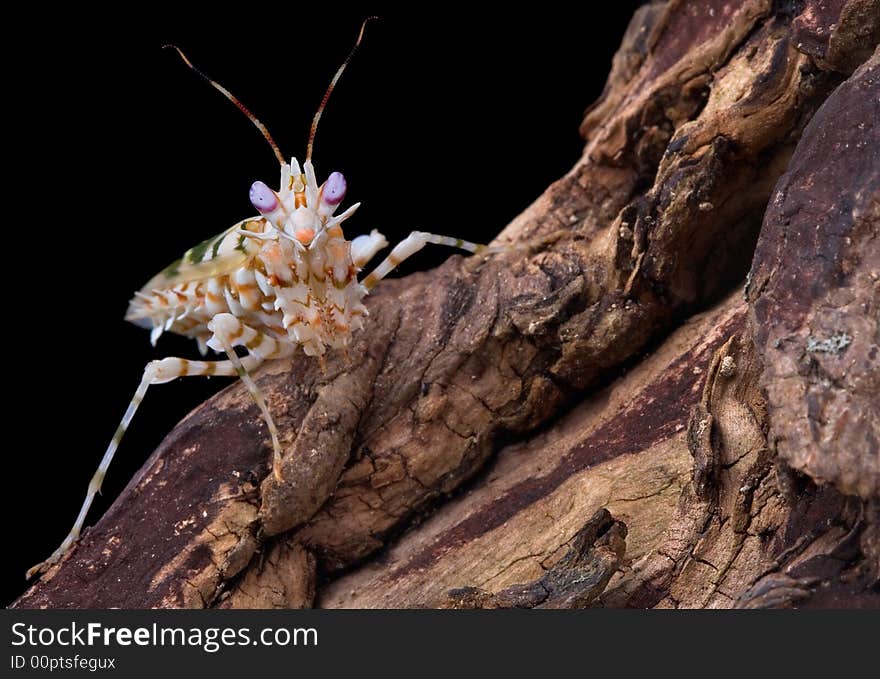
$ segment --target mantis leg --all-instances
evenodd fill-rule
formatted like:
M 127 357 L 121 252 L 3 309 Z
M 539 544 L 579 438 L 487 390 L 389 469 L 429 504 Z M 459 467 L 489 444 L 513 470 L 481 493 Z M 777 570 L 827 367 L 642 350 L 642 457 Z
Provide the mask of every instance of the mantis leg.
M 282 452 L 277 429 L 264 398 L 256 383 L 253 379 L 245 362 L 245 358 L 239 358 L 235 352 L 235 346 L 243 346 L 250 352 L 249 357 L 256 357 L 261 361 L 266 359 L 281 358 L 291 355 L 296 348 L 293 344 L 279 341 L 244 324 L 233 315 L 228 313 L 220 313 L 209 322 L 208 327 L 214 334 L 208 342 L 208 346 L 215 350 L 225 352 L 240 378 L 247 388 L 258 407 L 268 428 L 273 448 L 273 472 L 277 480 L 282 481 L 281 470 Z
M 390 273 L 405 260 L 420 250 L 429 243 L 458 248 L 474 253 L 484 252 L 488 250 L 487 246 L 445 236 L 418 231 L 414 231 L 407 237 L 396 245 L 392 251 L 368 276 L 363 279 L 362 284 L 369 290 Z
M 106 473 L 123 437 L 148 389 L 151 385 L 165 383 L 184 376 L 236 376 L 236 366 L 230 361 L 195 361 L 174 357 L 169 357 L 161 360 L 152 361 L 146 366 L 140 383 L 125 412 L 89 484 L 86 496 L 72 528 L 61 544 L 47 559 L 28 570 L 27 578 L 46 571 L 63 557 L 79 537 L 87 515 L 95 496 L 99 492 Z M 254 357 L 247 357 L 248 367 L 256 367 L 262 359 Z

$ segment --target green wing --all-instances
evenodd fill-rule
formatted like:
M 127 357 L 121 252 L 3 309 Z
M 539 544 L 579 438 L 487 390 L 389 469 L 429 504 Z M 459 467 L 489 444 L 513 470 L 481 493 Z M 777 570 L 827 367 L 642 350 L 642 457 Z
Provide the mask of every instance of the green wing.
M 240 267 L 258 252 L 259 246 L 255 241 L 236 231 L 240 229 L 261 233 L 265 226 L 265 220 L 261 218 L 250 218 L 239 222 L 220 234 L 209 238 L 186 251 L 184 255 L 148 281 L 141 291 L 145 293 L 168 288 L 191 281 L 201 280 L 229 273 Z

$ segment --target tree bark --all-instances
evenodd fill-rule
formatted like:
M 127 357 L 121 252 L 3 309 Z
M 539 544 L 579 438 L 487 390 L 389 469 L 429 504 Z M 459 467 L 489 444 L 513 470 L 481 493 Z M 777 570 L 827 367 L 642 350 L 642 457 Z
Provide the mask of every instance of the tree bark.
M 763 0 L 680 2 L 651 2 L 636 12 L 615 60 L 605 90 L 583 121 L 584 153 L 578 163 L 497 237 L 510 250 L 484 259 L 453 257 L 434 271 L 384 283 L 369 300 L 370 320 L 346 357 L 331 356 L 325 373 L 308 361 L 275 362 L 257 373 L 286 447 L 281 483 L 268 473 L 269 446 L 258 411 L 242 386 L 232 386 L 197 409 L 173 430 L 112 507 L 65 559 L 13 605 L 20 607 L 413 607 L 731 607 L 880 605 L 880 372 L 878 368 L 880 264 L 880 2 L 873 0 L 778 2 Z

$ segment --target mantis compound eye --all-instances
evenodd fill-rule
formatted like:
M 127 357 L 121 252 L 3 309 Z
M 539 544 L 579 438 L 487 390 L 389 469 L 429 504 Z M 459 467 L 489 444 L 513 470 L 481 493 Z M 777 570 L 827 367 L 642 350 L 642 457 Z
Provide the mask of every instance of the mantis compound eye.
M 252 205 L 262 214 L 272 213 L 278 206 L 278 200 L 275 192 L 271 189 L 262 181 L 255 181 L 250 189 L 249 195 Z
M 347 184 L 345 179 L 341 172 L 333 172 L 328 177 L 323 187 L 321 202 L 331 207 L 337 206 L 344 199 L 346 192 Z

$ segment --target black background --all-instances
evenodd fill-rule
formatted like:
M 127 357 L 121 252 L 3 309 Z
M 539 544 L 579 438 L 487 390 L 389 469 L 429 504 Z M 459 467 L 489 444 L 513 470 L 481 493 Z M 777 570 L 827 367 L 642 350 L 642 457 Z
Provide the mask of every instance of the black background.
M 199 67 L 230 89 L 269 127 L 285 154 L 303 159 L 310 121 L 329 79 L 349 49 L 365 16 L 380 15 L 368 28 L 364 44 L 334 93 L 318 132 L 314 160 L 320 181 L 332 170 L 344 171 L 350 188 L 346 202 L 362 201 L 360 212 L 345 225 L 350 236 L 378 227 L 393 243 L 415 228 L 475 240 L 489 240 L 577 160 L 584 145 L 577 132 L 585 108 L 598 96 L 636 2 L 586 3 L 578 10 L 539 5 L 516 11 L 443 4 L 402 11 L 373 6 L 279 7 L 258 3 L 187 13 L 177 9 L 60 14 L 55 10 L 13 26 L 6 44 L 6 216 L 5 322 L 6 471 L 3 602 L 23 592 L 25 568 L 49 555 L 72 523 L 88 482 L 148 360 L 168 355 L 197 356 L 194 344 L 166 335 L 154 350 L 145 331 L 121 320 L 131 293 L 190 246 L 251 214 L 247 189 L 256 178 L 276 186 L 279 168 L 267 144 L 238 110 L 186 68 L 163 43 L 177 43 Z M 94 523 L 165 434 L 190 409 L 221 387 L 221 381 L 198 379 L 152 388 L 128 433 L 87 523 Z M 419 254 L 403 272 L 434 266 L 451 254 L 439 248 Z

